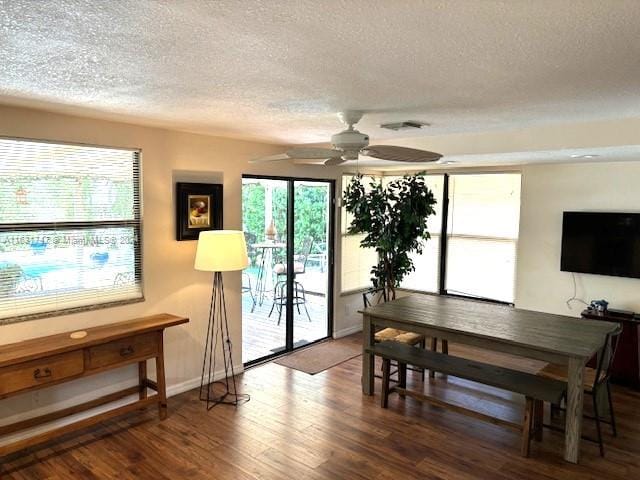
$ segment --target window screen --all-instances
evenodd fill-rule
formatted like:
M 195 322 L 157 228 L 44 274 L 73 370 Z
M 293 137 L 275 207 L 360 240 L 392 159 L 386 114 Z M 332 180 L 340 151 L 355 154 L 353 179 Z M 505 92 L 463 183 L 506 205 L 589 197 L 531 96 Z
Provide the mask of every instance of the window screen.
M 0 321 L 69 311 L 142 299 L 141 260 L 140 151 L 0 138 Z

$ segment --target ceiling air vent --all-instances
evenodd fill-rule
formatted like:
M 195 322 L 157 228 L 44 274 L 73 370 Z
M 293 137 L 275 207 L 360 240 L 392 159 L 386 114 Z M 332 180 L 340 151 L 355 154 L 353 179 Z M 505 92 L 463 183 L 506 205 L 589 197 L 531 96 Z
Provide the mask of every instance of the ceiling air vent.
M 402 122 L 388 123 L 380 125 L 380 128 L 387 129 L 395 131 L 405 130 L 420 129 L 431 124 L 419 121 L 404 121 Z

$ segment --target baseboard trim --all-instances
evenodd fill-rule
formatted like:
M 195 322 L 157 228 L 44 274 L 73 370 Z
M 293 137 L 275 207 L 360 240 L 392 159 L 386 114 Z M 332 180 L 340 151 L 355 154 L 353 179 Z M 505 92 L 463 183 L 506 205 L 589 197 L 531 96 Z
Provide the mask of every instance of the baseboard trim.
M 334 331 L 333 338 L 336 339 L 344 337 L 352 334 L 357 333 L 362 331 L 362 325 L 360 324 L 361 325 L 357 325 L 339 330 L 338 331 Z
M 201 377 L 200 376 L 193 378 L 167 387 L 167 397 L 171 397 L 200 387 L 201 383 Z M 223 369 L 214 373 L 214 381 L 217 381 L 225 377 L 225 373 Z M 244 366 L 239 366 L 234 368 L 234 376 L 244 372 Z
M 62 419 L 39 426 L 24 432 L 17 432 L 6 437 L 0 444 L 3 444 L 28 438 L 35 435 L 64 425 L 72 422 L 84 419 L 126 404 L 131 402 L 137 394 L 120 399 L 110 404 L 100 406 L 90 410 L 74 415 L 69 418 Z M 23 420 L 32 416 L 38 416 L 47 414 L 57 410 L 71 406 L 73 402 L 66 401 L 41 407 L 35 410 L 37 412 L 24 412 L 17 414 L 12 418 L 3 423 L 11 423 Z M 167 396 L 172 397 L 177 395 L 200 387 L 201 381 L 201 377 L 200 376 L 175 384 L 167 386 Z M 114 391 L 133 386 L 131 381 L 118 382 L 117 387 Z M 225 374 L 224 369 L 214 373 L 214 381 L 224 378 Z M 235 375 L 242 373 L 245 367 L 242 365 L 234 368 Z M 171 413 L 171 405 L 169 402 L 169 416 Z M 83 398 L 80 402 L 89 400 Z

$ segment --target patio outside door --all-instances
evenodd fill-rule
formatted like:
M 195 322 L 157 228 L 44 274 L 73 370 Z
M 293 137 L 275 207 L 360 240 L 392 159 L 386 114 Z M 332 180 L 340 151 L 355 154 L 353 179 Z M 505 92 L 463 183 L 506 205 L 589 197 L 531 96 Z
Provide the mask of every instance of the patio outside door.
M 328 337 L 331 333 L 332 277 L 332 240 L 334 181 L 328 181 L 285 178 L 245 176 L 243 180 L 243 223 L 251 265 L 243 274 L 243 363 L 252 364 Z

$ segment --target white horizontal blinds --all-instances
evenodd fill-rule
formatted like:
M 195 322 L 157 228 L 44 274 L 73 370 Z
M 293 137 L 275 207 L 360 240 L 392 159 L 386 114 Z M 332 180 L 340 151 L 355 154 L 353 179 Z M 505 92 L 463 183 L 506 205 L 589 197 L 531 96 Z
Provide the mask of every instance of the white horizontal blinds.
M 514 301 L 516 255 L 519 224 L 521 177 L 519 173 L 501 173 L 499 174 L 469 174 L 451 175 L 449 182 L 449 204 L 446 291 L 450 293 L 509 302 Z
M 346 233 L 353 217 L 348 213 L 343 205 L 341 209 L 341 231 L 342 235 L 341 248 L 341 291 L 346 292 L 370 288 L 372 286 L 371 277 L 371 268 L 377 264 L 377 255 L 374 248 L 364 248 L 360 247 L 360 243 L 365 235 L 349 235 Z M 380 177 L 376 176 L 367 175 L 363 177 L 366 192 L 370 190 L 369 184 L 373 181 L 380 181 Z M 344 191 L 352 179 L 354 175 L 343 175 L 342 180 L 342 190 Z
M 360 247 L 360 243 L 365 235 L 346 235 L 342 237 L 342 260 L 341 265 L 342 277 L 342 292 L 351 291 L 369 288 L 372 286 L 371 279 L 371 268 L 377 264 L 377 254 L 373 248 L 364 248 Z
M 140 239 L 140 167 L 139 151 L 0 138 L 0 319 L 35 315 L 134 299 L 142 297 Z
M 435 214 L 429 217 L 427 224 L 431 238 L 423 243 L 423 250 L 422 254 L 413 253 L 410 256 L 414 264 L 415 271 L 408 274 L 402 282 L 400 287 L 412 290 L 436 293 L 439 291 L 440 256 L 440 237 L 442 225 L 442 214 L 443 208 L 442 203 L 444 184 L 444 175 L 425 175 L 425 183 L 432 192 L 437 202 L 434 208 Z

